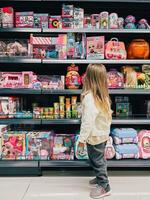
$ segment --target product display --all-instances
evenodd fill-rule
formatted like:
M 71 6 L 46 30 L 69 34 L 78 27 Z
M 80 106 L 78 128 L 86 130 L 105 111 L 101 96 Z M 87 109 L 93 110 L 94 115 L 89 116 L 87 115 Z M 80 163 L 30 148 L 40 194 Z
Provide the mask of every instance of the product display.
M 75 155 L 78 160 L 81 160 L 88 159 L 88 158 L 87 148 L 86 143 L 83 148 L 78 149 L 78 142 L 79 144 L 78 140 L 79 136 L 77 135 L 76 134 L 75 141 L 76 139 L 75 146 Z
M 146 159 L 150 158 L 150 130 L 141 130 L 138 134 L 139 150 L 139 157 L 145 159 Z
M 10 28 L 14 27 L 14 11 L 12 7 L 2 7 L 4 8 L 0 8 L 0 27 L 5 28 Z
M 109 136 L 109 138 L 106 144 L 105 151 L 105 158 L 108 160 L 114 158 L 116 152 L 115 151 L 113 144 L 113 140 L 111 136 Z
M 113 89 L 117 88 L 115 89 L 119 88 L 123 88 L 124 86 L 124 81 L 123 74 L 118 72 L 116 69 L 112 69 L 107 73 L 108 77 L 108 87 Z
M 37 28 L 48 28 L 48 14 L 34 14 L 34 27 Z

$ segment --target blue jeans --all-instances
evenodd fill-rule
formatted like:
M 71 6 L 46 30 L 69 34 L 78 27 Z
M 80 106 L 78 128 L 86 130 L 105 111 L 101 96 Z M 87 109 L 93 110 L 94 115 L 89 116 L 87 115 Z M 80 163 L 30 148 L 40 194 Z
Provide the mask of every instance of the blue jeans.
M 104 156 L 105 146 L 106 146 L 106 142 L 104 142 L 102 143 L 97 145 L 93 145 L 87 144 L 87 146 L 88 154 L 91 166 L 93 169 L 95 173 L 97 180 L 97 184 L 101 186 L 105 189 L 110 189 L 108 177 L 107 172 L 107 164 Z

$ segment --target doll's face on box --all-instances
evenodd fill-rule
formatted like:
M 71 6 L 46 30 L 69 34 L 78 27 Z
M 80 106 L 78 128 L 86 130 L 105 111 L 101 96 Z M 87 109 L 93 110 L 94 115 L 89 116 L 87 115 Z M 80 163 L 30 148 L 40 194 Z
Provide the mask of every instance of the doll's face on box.
M 95 53 L 96 48 L 94 43 L 92 42 L 90 42 L 88 46 L 89 52 L 90 53 Z

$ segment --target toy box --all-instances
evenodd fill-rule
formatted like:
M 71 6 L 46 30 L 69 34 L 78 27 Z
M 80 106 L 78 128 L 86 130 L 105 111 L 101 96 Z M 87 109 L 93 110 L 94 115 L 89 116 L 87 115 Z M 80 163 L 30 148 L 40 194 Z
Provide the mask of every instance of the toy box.
M 109 16 L 109 28 L 112 29 L 118 29 L 118 14 L 116 13 L 111 13 Z
M 5 159 L 8 160 L 18 160 L 25 159 L 25 133 L 21 132 L 23 133 L 8 132 L 7 134 L 3 134 L 2 137 L 2 159 L 5 160 Z
M 63 4 L 62 9 L 62 17 L 69 18 L 73 18 L 74 16 L 74 6 L 72 5 L 67 5 Z
M 150 158 L 150 130 L 141 130 L 138 134 L 139 150 L 139 157 L 145 159 L 146 159 Z
M 51 132 L 46 131 L 44 132 L 39 132 L 33 131 L 35 132 L 29 132 L 26 137 L 26 158 L 30 160 L 48 160 L 50 155 L 50 138 Z
M 31 10 L 31 12 L 16 12 L 15 15 L 15 20 L 16 28 L 33 28 L 34 26 L 34 14 Z
M 62 28 L 65 29 L 73 29 L 74 27 L 74 19 L 72 18 L 63 18 L 62 21 Z
M 3 7 L 5 8 L 0 8 L 0 27 L 5 28 L 13 28 L 14 26 L 14 12 L 12 7 Z
M 8 131 L 9 127 L 8 125 L 0 125 L 0 137 L 5 133 Z
M 109 13 L 104 11 L 105 12 L 101 12 L 100 15 L 100 29 L 108 29 L 109 25 Z
M 104 36 L 101 36 L 97 37 L 87 37 L 87 59 L 94 59 L 92 60 L 96 59 L 98 60 L 99 59 L 104 59 Z
M 113 140 L 111 136 L 109 136 L 109 140 L 108 138 L 105 149 L 105 157 L 107 160 L 110 159 L 114 158 L 115 154 L 115 150 L 113 144 Z
M 74 135 L 70 134 L 57 134 L 53 136 L 51 142 L 51 159 L 54 160 L 74 160 L 74 145 L 75 139 Z
M 84 18 L 84 9 L 80 8 L 74 8 L 74 29 L 78 29 L 83 28 Z
M 65 79 L 64 81 L 65 77 L 64 76 L 54 75 L 50 76 L 44 75 L 39 75 L 38 78 L 39 81 L 41 82 L 43 90 L 44 89 L 56 89 L 63 90 L 65 85 Z
M 89 15 L 85 15 L 84 18 L 84 27 L 85 29 L 89 29 L 92 28 L 91 16 Z
M 67 34 L 59 34 L 57 39 L 56 48 L 58 52 L 58 55 L 59 59 L 63 59 L 61 60 L 66 59 L 67 59 Z
M 98 14 L 92 14 L 91 16 L 92 28 L 97 29 L 101 28 L 100 27 L 100 15 Z
M 112 133 L 113 139 L 115 144 L 123 144 L 134 143 L 138 143 L 137 131 L 135 129 L 131 128 L 117 128 L 113 129 L 111 133 Z
M 19 105 L 19 99 L 15 97 L 0 97 L 0 118 L 13 118 L 15 116 L 16 112 L 19 108 L 18 109 Z
M 49 28 L 52 29 L 56 29 L 54 28 L 61 29 L 62 27 L 62 20 L 61 16 L 50 16 L 49 21 Z
M 111 69 L 107 74 L 108 86 L 110 89 L 114 89 L 117 88 L 115 89 L 119 88 L 123 88 L 124 86 L 124 81 L 123 74 L 119 72 L 115 69 Z
M 132 115 L 132 106 L 129 102 L 129 98 L 127 97 L 120 96 L 116 96 L 115 98 L 116 106 L 116 117 L 128 117 Z
M 79 149 L 78 148 L 78 144 L 79 142 L 78 141 L 79 135 L 76 135 L 75 140 L 75 155 L 78 160 L 83 160 L 88 159 L 88 158 L 87 148 L 86 143 L 83 148 Z
M 34 14 L 34 27 L 37 28 L 48 28 L 48 14 Z
M 131 158 L 138 159 L 139 157 L 139 152 L 138 145 L 136 144 L 123 144 L 121 145 L 115 145 L 116 157 L 116 159 L 126 159 Z

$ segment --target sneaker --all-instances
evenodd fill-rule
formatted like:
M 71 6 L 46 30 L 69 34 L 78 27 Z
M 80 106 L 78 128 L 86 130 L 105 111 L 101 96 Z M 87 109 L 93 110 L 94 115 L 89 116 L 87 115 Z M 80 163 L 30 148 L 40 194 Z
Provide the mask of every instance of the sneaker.
M 91 190 L 90 197 L 94 199 L 98 199 L 103 197 L 111 195 L 111 191 L 109 187 L 109 186 L 105 189 L 101 186 L 97 185 L 97 187 L 96 187 Z
M 91 180 L 90 179 L 89 184 L 91 186 L 96 186 L 97 184 L 97 179 L 95 178 Z

